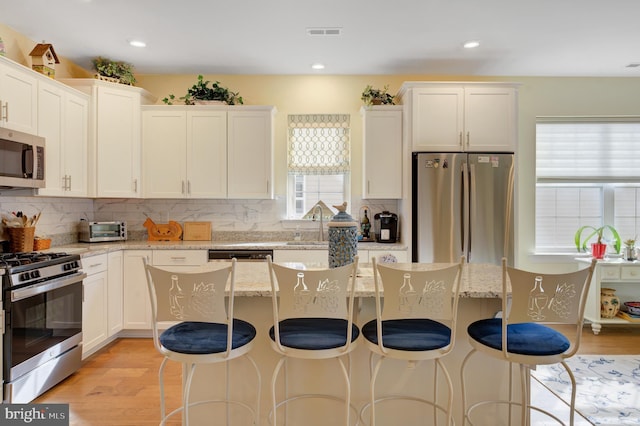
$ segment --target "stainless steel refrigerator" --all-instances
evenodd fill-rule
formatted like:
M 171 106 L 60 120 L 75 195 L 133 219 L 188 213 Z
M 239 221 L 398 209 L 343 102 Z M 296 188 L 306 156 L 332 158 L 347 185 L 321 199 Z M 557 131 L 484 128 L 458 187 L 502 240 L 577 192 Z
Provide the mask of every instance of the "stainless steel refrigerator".
M 513 199 L 514 173 L 513 154 L 507 153 L 413 153 L 413 232 L 413 262 L 456 262 L 463 254 L 469 263 L 485 263 L 500 264 L 504 255 L 513 266 L 514 246 L 514 226 Z

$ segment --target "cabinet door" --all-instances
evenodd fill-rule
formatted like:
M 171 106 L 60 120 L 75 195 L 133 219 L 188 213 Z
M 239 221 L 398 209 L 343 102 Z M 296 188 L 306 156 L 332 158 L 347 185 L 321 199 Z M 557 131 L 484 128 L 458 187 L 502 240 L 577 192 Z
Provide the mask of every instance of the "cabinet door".
M 108 288 L 107 292 L 108 306 L 108 336 L 110 337 L 117 333 L 123 329 L 123 251 L 108 253 Z
M 273 260 L 277 262 L 305 262 L 320 263 L 328 265 L 328 249 L 318 250 L 312 249 L 310 250 L 274 250 Z
M 273 198 L 273 143 L 272 110 L 265 111 L 247 110 L 249 111 L 231 110 L 228 113 L 228 198 L 235 199 L 266 199 Z
M 186 176 L 186 115 L 185 111 L 165 109 L 161 110 L 145 110 L 143 114 L 144 192 L 146 198 L 181 198 L 186 196 L 187 187 Z
M 116 88 L 97 87 L 97 196 L 102 197 L 123 197 L 136 198 L 140 196 L 141 145 L 140 112 L 141 102 L 139 93 Z
M 67 183 L 65 195 L 78 197 L 83 196 L 87 196 L 88 192 L 87 179 L 87 163 L 88 159 L 87 155 L 88 133 L 88 100 L 81 96 L 67 93 L 64 100 L 63 133 L 64 173 L 67 177 Z
M 218 110 L 200 110 L 187 113 L 187 128 L 186 132 L 187 142 L 186 148 L 187 192 L 190 198 L 225 198 L 227 194 L 227 112 Z
M 0 62 L 0 126 L 15 130 L 33 134 L 37 134 L 38 130 L 38 115 L 37 111 L 38 81 L 33 71 L 27 69 L 20 65 L 11 63 Z
M 107 267 L 108 259 L 106 254 L 83 259 L 83 270 L 87 272 L 87 277 L 83 281 L 84 290 L 83 297 L 83 356 L 88 355 L 103 342 L 107 339 L 108 335 L 107 312 L 107 304 L 108 278 Z
M 373 107 L 364 111 L 364 120 L 363 175 L 363 198 L 370 199 L 397 199 L 402 198 L 402 112 L 401 107 Z
M 142 258 L 146 257 L 147 261 L 151 263 L 152 251 L 148 250 L 125 250 L 124 255 L 124 267 L 123 320 L 125 329 L 136 329 L 151 330 L 151 311 L 145 270 L 144 269 Z
M 412 101 L 412 151 L 463 151 L 464 107 L 464 90 L 460 87 L 443 86 L 430 88 L 417 88 L 413 90 Z
M 64 195 L 67 181 L 64 168 L 63 128 L 64 122 L 63 112 L 64 108 L 64 98 L 63 91 L 59 88 L 52 85 L 41 84 L 38 91 L 38 135 L 46 138 L 45 163 L 45 181 L 46 187 L 38 190 L 38 195 L 57 196 Z M 85 159 L 82 163 L 86 163 Z
M 515 89 L 506 87 L 465 87 L 465 138 L 466 150 L 490 152 L 494 151 L 513 152 L 515 147 L 516 133 L 516 103 Z

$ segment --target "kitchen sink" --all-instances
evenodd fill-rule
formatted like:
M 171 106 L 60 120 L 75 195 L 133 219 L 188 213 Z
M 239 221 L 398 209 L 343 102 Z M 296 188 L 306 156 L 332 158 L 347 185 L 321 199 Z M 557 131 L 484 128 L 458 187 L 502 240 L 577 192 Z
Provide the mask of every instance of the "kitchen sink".
M 310 245 L 315 246 L 328 246 L 328 241 L 288 241 L 287 243 L 286 241 L 286 245 L 290 245 L 303 246 L 301 245 L 308 246 Z

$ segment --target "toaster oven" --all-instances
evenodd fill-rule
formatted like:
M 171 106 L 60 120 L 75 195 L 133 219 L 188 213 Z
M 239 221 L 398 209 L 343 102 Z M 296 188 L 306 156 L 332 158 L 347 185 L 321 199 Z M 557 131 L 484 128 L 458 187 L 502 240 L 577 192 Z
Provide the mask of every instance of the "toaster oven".
M 102 222 L 81 220 L 79 230 L 79 242 L 99 242 L 122 241 L 127 240 L 127 229 L 126 222 L 122 221 L 110 221 Z

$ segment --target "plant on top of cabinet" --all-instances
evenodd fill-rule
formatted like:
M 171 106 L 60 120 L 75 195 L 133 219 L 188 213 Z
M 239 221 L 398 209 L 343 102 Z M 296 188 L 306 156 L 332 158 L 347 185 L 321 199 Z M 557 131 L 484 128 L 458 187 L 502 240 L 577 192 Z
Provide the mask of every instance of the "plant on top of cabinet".
M 114 61 L 107 58 L 97 57 L 92 60 L 95 69 L 100 77 L 106 77 L 105 80 L 119 83 L 133 86 L 136 80 L 133 74 L 133 65 L 120 61 Z
M 187 94 L 178 99 L 184 101 L 184 105 L 193 105 L 201 101 L 218 101 L 228 105 L 243 104 L 243 99 L 237 92 L 233 92 L 226 88 L 221 86 L 219 81 L 211 83 L 209 80 L 205 81 L 203 75 L 198 75 L 197 81 L 192 87 L 187 90 Z M 168 105 L 172 105 L 175 100 L 175 95 L 171 94 L 169 96 L 164 98 L 163 102 Z
M 602 245 L 606 246 L 602 241 L 604 230 L 608 229 L 612 235 L 614 248 L 616 253 L 620 253 L 621 245 L 621 237 L 615 228 L 609 224 L 598 228 L 588 225 L 586 225 L 581 227 L 576 231 L 574 239 L 575 244 L 578 251 L 587 251 L 586 247 L 587 243 L 592 237 L 597 236 L 597 241 L 591 244 L 598 246 Z M 586 238 L 582 239 L 582 234 L 586 229 L 591 231 Z M 593 253 L 595 258 L 601 258 L 594 253 Z M 604 254 L 604 249 L 601 249 L 601 254 Z M 595 246 L 591 248 L 595 250 Z
M 367 106 L 374 105 L 395 105 L 394 99 L 396 97 L 388 93 L 388 85 L 384 85 L 383 89 L 378 89 L 374 88 L 370 85 L 367 85 L 361 96 L 361 100 L 363 100 Z

